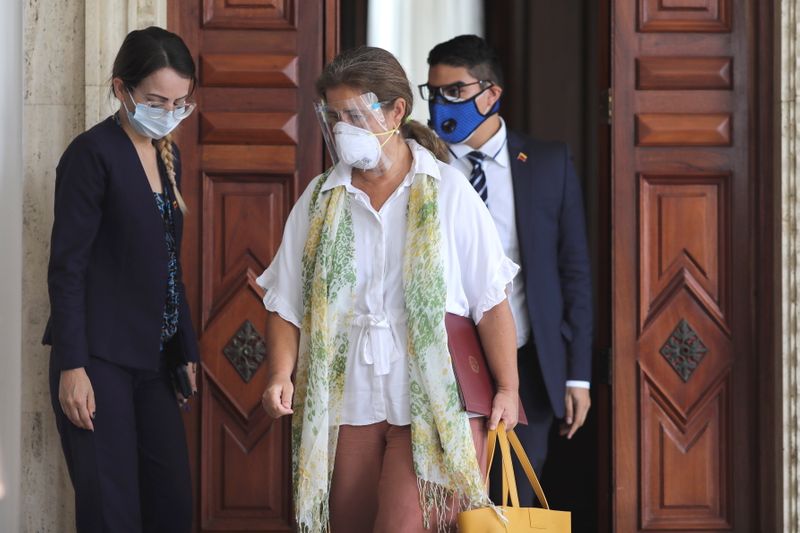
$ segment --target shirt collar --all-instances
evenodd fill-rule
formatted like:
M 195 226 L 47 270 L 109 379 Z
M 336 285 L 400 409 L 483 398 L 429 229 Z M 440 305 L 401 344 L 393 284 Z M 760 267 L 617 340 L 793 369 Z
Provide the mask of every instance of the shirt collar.
M 400 186 L 410 186 L 413 182 L 413 178 L 418 174 L 424 174 L 428 175 L 440 181 L 441 176 L 436 158 L 428 150 L 412 139 L 407 139 L 406 142 L 411 151 L 412 157 L 412 164 L 411 169 L 402 182 Z M 353 188 L 352 183 L 352 167 L 351 167 L 340 162 L 333 168 L 321 190 L 323 192 L 330 190 L 338 186 L 344 186 L 349 190 Z
M 500 166 L 505 167 L 509 166 L 509 154 L 506 146 L 507 136 L 507 129 L 503 119 L 499 116 L 500 122 L 500 127 L 496 133 L 478 149 Z M 474 150 L 472 147 L 465 143 L 451 144 L 450 149 L 457 159 L 464 159 L 466 155 Z

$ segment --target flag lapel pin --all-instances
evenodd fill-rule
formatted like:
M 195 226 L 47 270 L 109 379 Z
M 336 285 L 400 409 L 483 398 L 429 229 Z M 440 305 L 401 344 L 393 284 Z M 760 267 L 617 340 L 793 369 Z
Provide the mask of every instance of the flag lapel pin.
M 518 160 L 524 163 L 527 161 L 528 157 L 524 152 L 520 152 L 517 157 L 517 161 Z

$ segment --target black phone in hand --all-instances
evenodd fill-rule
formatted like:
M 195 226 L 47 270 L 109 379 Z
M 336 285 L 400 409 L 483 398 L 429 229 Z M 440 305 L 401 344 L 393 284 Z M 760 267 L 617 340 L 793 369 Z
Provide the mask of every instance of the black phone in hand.
M 191 398 L 193 392 L 190 379 L 188 374 L 189 370 L 187 364 L 179 364 L 172 367 L 170 374 L 172 379 L 173 385 L 176 391 L 187 400 Z

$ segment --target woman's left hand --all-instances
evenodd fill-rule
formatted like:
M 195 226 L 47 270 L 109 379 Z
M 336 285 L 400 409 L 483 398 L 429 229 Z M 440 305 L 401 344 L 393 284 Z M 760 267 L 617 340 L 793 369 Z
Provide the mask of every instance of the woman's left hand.
M 197 387 L 196 372 L 197 367 L 196 363 L 188 363 L 184 365 L 186 368 L 190 386 L 192 392 L 192 396 L 196 395 L 198 391 Z M 179 406 L 184 407 L 188 404 L 189 398 L 185 398 L 176 388 L 175 393 Z
M 517 390 L 507 389 L 500 387 L 494 397 L 492 411 L 488 421 L 489 425 L 489 429 L 495 430 L 501 419 L 505 424 L 506 430 L 511 430 L 518 424 L 519 396 Z
M 197 364 L 193 362 L 187 364 L 187 371 L 192 392 L 193 396 L 197 394 L 198 390 L 196 376 Z

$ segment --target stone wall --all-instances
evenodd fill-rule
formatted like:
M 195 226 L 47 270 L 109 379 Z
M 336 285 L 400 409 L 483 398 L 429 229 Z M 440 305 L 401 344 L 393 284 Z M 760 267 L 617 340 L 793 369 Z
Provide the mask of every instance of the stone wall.
M 49 312 L 46 277 L 52 214 L 55 167 L 61 154 L 73 137 L 109 114 L 113 108 L 108 92 L 111 64 L 122 40 L 129 30 L 154 24 L 166 26 L 166 0 L 26 0 L 23 21 L 24 49 L 24 104 L 23 109 L 24 141 L 22 327 L 22 384 L 21 531 L 35 533 L 64 533 L 74 530 L 73 496 L 55 428 L 48 387 L 48 367 L 49 349 L 41 345 L 40 340 Z

